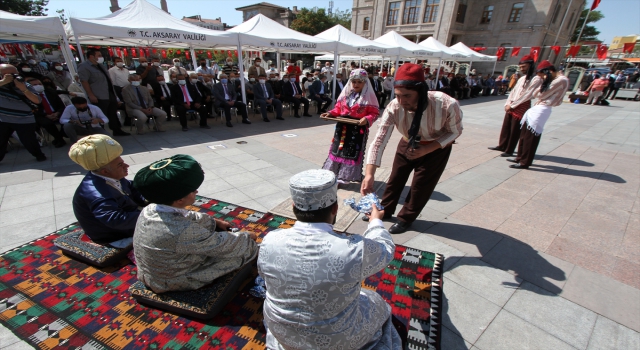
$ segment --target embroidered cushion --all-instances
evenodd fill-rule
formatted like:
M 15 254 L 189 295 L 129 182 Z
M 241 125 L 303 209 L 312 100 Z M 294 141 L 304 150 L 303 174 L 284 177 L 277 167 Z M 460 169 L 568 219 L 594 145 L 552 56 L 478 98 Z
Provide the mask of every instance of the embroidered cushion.
M 100 244 L 93 242 L 89 237 L 85 235 L 83 230 L 78 225 L 77 229 L 54 240 L 54 243 L 64 254 L 91 265 L 99 267 L 106 267 L 112 265 L 125 258 L 128 252 L 132 250 L 132 245 L 121 249 L 112 247 L 108 245 Z
M 238 270 L 225 275 L 217 279 L 210 284 L 193 291 L 179 291 L 156 294 L 152 290 L 147 288 L 142 282 L 138 281 L 129 288 L 129 291 L 135 300 L 142 304 L 145 304 L 151 307 L 192 318 L 204 320 L 211 319 L 223 309 L 236 295 L 239 288 L 249 279 L 254 275 L 253 270 L 256 264 L 254 259 L 252 262 L 248 263 Z

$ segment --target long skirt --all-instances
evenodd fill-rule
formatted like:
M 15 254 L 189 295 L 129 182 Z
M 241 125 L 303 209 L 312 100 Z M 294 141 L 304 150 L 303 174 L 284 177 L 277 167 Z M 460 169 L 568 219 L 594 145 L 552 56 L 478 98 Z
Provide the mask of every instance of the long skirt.
M 327 158 L 323 166 L 324 169 L 334 172 L 339 180 L 345 182 L 360 182 L 363 178 L 363 161 L 368 135 L 368 127 L 342 123 L 337 123 L 333 138 Z

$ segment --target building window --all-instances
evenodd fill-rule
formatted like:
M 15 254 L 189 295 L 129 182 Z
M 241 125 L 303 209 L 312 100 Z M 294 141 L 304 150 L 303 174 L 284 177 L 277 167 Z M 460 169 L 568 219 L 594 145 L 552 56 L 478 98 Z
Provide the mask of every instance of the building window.
M 468 0 L 460 0 L 456 16 L 456 22 L 459 23 L 464 23 L 467 7 Z
M 363 30 L 369 30 L 370 21 L 370 17 L 365 17 L 364 19 L 363 26 Z
M 566 27 L 566 30 L 570 30 L 575 14 L 575 10 L 571 15 Z
M 428 23 L 435 22 L 437 18 L 440 0 L 426 0 L 426 7 L 423 22 Z
M 517 3 L 512 6 L 508 22 L 519 22 L 522 14 L 523 6 L 524 8 L 524 3 Z
M 404 5 L 403 24 L 414 24 L 418 23 L 419 19 L 419 14 L 422 0 L 406 0 Z
M 557 20 L 559 14 L 561 10 L 562 6 L 560 3 L 558 3 L 554 12 L 552 19 L 552 23 L 555 24 Z
M 499 59 L 499 61 L 505 61 L 509 58 L 511 49 L 509 47 L 513 46 L 512 45 L 511 43 L 504 43 L 500 44 L 500 47 L 504 47 L 504 49 L 505 49 L 503 54 Z
M 491 20 L 494 7 L 495 6 L 485 6 L 483 10 L 482 17 L 480 23 L 485 24 L 491 23 L 490 22 Z
M 387 21 L 387 25 L 397 25 L 398 23 L 398 14 L 400 6 L 400 2 L 399 1 L 397 2 L 393 2 L 389 3 L 388 17 Z

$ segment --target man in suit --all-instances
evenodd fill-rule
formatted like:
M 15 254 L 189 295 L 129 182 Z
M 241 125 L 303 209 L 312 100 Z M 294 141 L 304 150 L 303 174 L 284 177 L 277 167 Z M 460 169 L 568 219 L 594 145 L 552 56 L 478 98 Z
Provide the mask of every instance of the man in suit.
M 282 116 L 282 105 L 281 101 L 275 98 L 273 89 L 272 89 L 271 85 L 266 82 L 266 74 L 261 74 L 258 78 L 258 82 L 254 86 L 254 98 L 255 104 L 259 106 L 263 119 L 263 121 L 268 122 L 270 121 L 267 115 L 267 106 L 271 106 L 275 107 L 276 113 L 276 119 L 281 120 L 285 120 Z
M 166 119 L 167 115 L 163 110 L 154 107 L 153 100 L 149 92 L 148 88 L 141 86 L 141 77 L 136 74 L 131 74 L 129 77 L 130 84 L 125 86 L 122 90 L 122 94 L 124 101 L 126 110 L 129 115 L 137 119 L 136 124 L 137 132 L 138 136 L 144 134 L 144 125 L 151 116 L 155 117 L 155 127 L 156 131 L 163 132 L 162 122 Z
M 302 92 L 296 81 L 296 74 L 292 74 L 286 75 L 283 79 L 283 92 L 282 90 L 283 97 L 282 101 L 293 103 L 294 107 L 294 118 L 300 118 L 298 110 L 301 103 L 304 105 L 304 111 L 303 115 L 306 117 L 312 117 L 308 112 L 309 106 L 309 100 L 302 96 Z M 288 79 L 285 81 L 286 77 Z
M 335 97 L 336 101 L 337 100 L 345 86 L 345 82 L 343 79 L 343 74 L 339 71 L 336 75 Z M 331 89 L 333 88 L 333 81 L 329 81 L 330 90 Z
M 154 93 L 155 105 L 160 108 L 166 113 L 167 117 L 167 121 L 171 121 L 171 111 L 172 101 L 170 89 L 170 85 L 167 84 L 163 75 L 158 75 L 156 78 L 158 84 L 152 85 Z
M 214 85 L 213 90 L 214 103 L 218 107 L 224 109 L 226 118 L 226 127 L 233 127 L 231 120 L 230 108 L 236 108 L 238 113 L 241 113 L 242 117 L 242 124 L 250 124 L 252 123 L 248 120 L 246 104 L 236 101 L 237 95 L 233 85 L 228 80 L 228 76 L 223 72 L 220 76 L 220 82 Z
M 266 73 L 265 69 L 261 66 L 262 61 L 259 57 L 254 60 L 254 65 L 249 67 L 248 70 L 248 74 L 249 76 L 253 75 L 254 77 L 258 77 L 263 74 L 267 74 Z
M 332 102 L 331 98 L 327 97 L 328 90 L 325 85 L 327 79 L 324 74 L 320 74 L 319 79 L 315 80 L 309 87 L 309 94 L 310 98 L 316 102 L 319 107 L 319 114 L 325 113 L 327 109 Z
M 56 125 L 61 115 L 65 108 L 64 104 L 56 92 L 56 90 L 46 89 L 42 82 L 40 80 L 33 78 L 29 78 L 25 81 L 30 84 L 42 101 L 34 112 L 36 123 L 39 127 L 43 128 L 54 137 L 53 145 L 57 148 L 63 147 L 66 143 L 63 138 L 63 135 Z
M 210 118 L 210 114 L 212 98 L 212 92 L 203 82 L 198 79 L 198 73 L 191 73 L 189 76 L 190 80 L 186 83 L 193 85 L 200 98 L 200 106 L 197 110 L 200 115 L 200 127 L 204 129 L 210 129 L 211 127 L 207 125 L 207 118 Z
M 274 93 L 274 97 L 277 99 L 282 100 L 282 81 L 278 78 L 278 74 L 276 73 L 270 73 L 269 76 L 269 80 L 268 82 L 270 86 L 271 86 Z
M 170 89 L 172 100 L 175 110 L 178 115 L 183 131 L 188 131 L 186 114 L 188 110 L 198 110 L 201 106 L 201 102 L 200 95 L 193 84 L 187 84 L 186 76 L 182 74 L 177 74 L 176 78 L 177 80 L 177 84 L 173 84 Z
M 380 101 L 384 98 L 386 99 L 382 85 L 376 72 L 375 77 L 374 74 L 370 72 L 369 71 L 368 76 L 369 80 L 377 98 L 379 106 L 383 106 L 385 101 Z

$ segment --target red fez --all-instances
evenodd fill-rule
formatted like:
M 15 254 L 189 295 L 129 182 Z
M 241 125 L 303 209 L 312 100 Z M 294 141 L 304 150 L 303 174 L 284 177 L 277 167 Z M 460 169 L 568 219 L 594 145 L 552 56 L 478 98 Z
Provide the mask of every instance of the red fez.
M 554 66 L 548 60 L 544 60 L 538 65 L 537 70 L 538 72 L 545 69 L 554 68 Z
M 410 63 L 404 63 L 398 70 L 396 73 L 394 85 L 395 87 L 399 87 L 406 86 L 404 87 L 414 86 L 421 83 L 424 83 L 425 81 L 424 73 L 421 65 Z
M 528 63 L 533 63 L 535 61 L 533 56 L 531 55 L 524 55 L 519 62 L 519 64 Z

